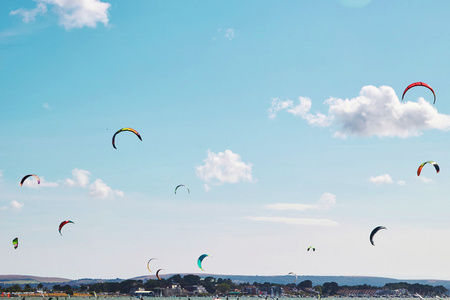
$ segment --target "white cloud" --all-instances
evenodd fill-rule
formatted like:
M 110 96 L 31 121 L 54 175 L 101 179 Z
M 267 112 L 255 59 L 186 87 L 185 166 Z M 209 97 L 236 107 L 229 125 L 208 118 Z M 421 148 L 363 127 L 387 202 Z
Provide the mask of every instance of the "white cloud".
M 38 2 L 36 8 L 27 10 L 28 9 L 21 8 L 17 10 L 13 11 L 10 12 L 10 15 L 17 15 L 21 16 L 24 23 L 27 23 L 35 20 L 35 17 L 39 14 L 45 14 L 47 11 L 47 5 L 41 2 Z
M 418 177 L 420 181 L 422 181 L 424 183 L 433 183 L 433 180 L 425 177 L 423 176 L 419 176 L 421 177 Z
M 394 183 L 393 182 L 392 177 L 388 174 L 385 174 L 374 177 L 372 175 L 369 180 L 373 183 L 374 183 L 378 185 L 385 183 L 390 184 Z
M 56 182 L 50 182 L 46 181 L 44 177 L 40 175 L 39 180 L 40 178 L 40 183 L 38 184 L 37 180 L 36 180 L 32 177 L 27 178 L 24 182 L 23 185 L 25 187 L 31 188 L 46 187 L 58 187 L 60 183 Z
M 275 210 L 287 210 L 304 211 L 314 209 L 312 210 L 329 209 L 336 204 L 336 196 L 330 193 L 324 193 L 321 197 L 317 204 L 310 204 L 288 203 L 279 203 L 267 205 L 264 206 L 265 208 Z
M 246 219 L 255 221 L 259 221 L 272 222 L 289 224 L 300 225 L 323 226 L 324 226 L 332 227 L 340 225 L 336 222 L 328 219 L 318 219 L 300 218 L 278 217 L 259 217 L 247 216 Z
M 401 102 L 392 88 L 388 86 L 382 86 L 378 88 L 374 86 L 364 86 L 356 98 L 350 99 L 331 98 L 323 102 L 329 106 L 327 115 L 319 113 L 310 114 L 311 102 L 310 98 L 300 97 L 298 105 L 294 105 L 293 101 L 289 100 L 283 101 L 277 98 L 273 99 L 271 108 L 268 110 L 270 119 L 274 119 L 278 111 L 284 110 L 307 121 L 312 126 L 337 128 L 334 132 L 334 136 L 344 138 L 348 136 L 357 136 L 400 137 L 404 138 L 421 135 L 422 131 L 434 129 L 441 130 L 450 130 L 450 115 L 440 114 L 435 107 L 423 98 L 419 98 L 417 102 Z
M 114 190 L 103 182 L 101 179 L 96 179 L 89 187 L 89 196 L 96 198 L 102 199 L 109 198 L 115 196 L 120 196 L 120 197 L 124 196 L 124 195 L 123 191 L 118 190 Z
M 403 185 L 401 186 L 406 185 L 406 181 L 402 180 L 400 180 L 396 183 L 399 185 Z
M 235 36 L 235 32 L 233 28 L 229 28 L 227 29 L 226 29 L 225 33 L 225 37 L 230 40 L 234 39 Z
M 81 28 L 85 26 L 90 27 L 96 27 L 98 23 L 103 23 L 106 27 L 109 21 L 108 16 L 108 10 L 112 4 L 104 2 L 99 0 L 35 0 L 37 4 L 36 8 L 27 10 L 22 8 L 9 13 L 12 15 L 19 15 L 23 17 L 23 21 L 26 22 L 34 21 L 37 14 L 43 14 L 47 12 L 47 4 L 53 7 L 52 11 L 54 11 L 59 17 L 59 24 L 63 26 L 66 30 L 73 28 Z
M 196 173 L 199 178 L 207 182 L 212 182 L 218 185 L 225 183 L 236 183 L 240 181 L 249 182 L 253 182 L 252 173 L 252 164 L 242 162 L 240 155 L 234 153 L 230 150 L 225 150 L 225 152 L 214 153 L 208 150 L 208 154 L 207 158 L 203 160 L 205 164 L 196 168 Z
M 76 168 L 72 170 L 73 179 L 67 179 L 65 180 L 65 184 L 70 187 L 78 186 L 79 187 L 85 187 L 89 184 L 90 178 L 91 173 L 89 171 Z
M 23 203 L 19 203 L 18 201 L 14 200 L 10 202 L 9 206 L 4 206 L 0 208 L 3 210 L 11 210 L 20 211 L 24 205 Z

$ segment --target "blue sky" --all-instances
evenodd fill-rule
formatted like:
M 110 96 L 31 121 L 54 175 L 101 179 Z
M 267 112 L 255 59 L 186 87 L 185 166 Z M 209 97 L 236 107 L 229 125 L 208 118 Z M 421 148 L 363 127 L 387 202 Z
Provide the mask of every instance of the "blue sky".
M 448 33 L 450 26 L 448 1 L 195 1 L 5 0 L 0 2 L 0 126 L 0 252 L 3 274 L 30 274 L 43 276 L 125 278 L 149 274 L 145 264 L 151 258 L 157 258 L 152 264 L 168 273 L 201 272 L 195 262 L 203 252 L 212 255 L 203 261 L 205 272 L 219 274 L 285 275 L 292 271 L 300 275 L 355 275 L 450 279 L 448 256 L 450 244 L 448 185 L 450 111 L 447 75 L 450 61 Z M 434 106 L 431 92 L 423 87 L 412 88 L 401 102 L 403 89 L 416 80 L 428 83 L 437 94 Z M 117 150 L 110 145 L 113 134 L 122 127 L 136 128 L 143 141 L 128 131 L 117 135 Z M 420 177 L 415 174 L 419 165 L 434 159 L 442 169 L 438 175 L 430 164 L 425 166 Z M 377 234 L 374 248 L 369 242 L 370 231 L 381 224 L 389 228 Z M 42 179 L 39 186 L 32 177 L 21 187 L 19 181 L 27 174 L 36 174 Z M 62 237 L 57 231 L 60 221 L 74 220 L 64 228 Z M 179 183 L 189 186 L 191 193 L 173 190 Z M 19 248 L 14 250 L 11 240 L 18 236 Z M 314 253 L 305 251 L 310 244 L 317 247 Z

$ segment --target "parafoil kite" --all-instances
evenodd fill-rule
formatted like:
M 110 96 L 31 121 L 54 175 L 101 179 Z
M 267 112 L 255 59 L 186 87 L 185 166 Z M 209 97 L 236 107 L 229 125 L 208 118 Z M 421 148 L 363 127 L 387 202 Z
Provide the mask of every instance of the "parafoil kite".
M 64 221 L 60 223 L 59 228 L 59 232 L 62 236 L 61 230 L 63 227 L 64 226 L 69 223 L 73 223 L 74 225 L 74 222 L 69 220 L 65 221 Z
M 296 273 L 292 272 L 289 272 L 288 275 L 294 275 L 295 277 L 294 284 L 296 282 L 297 278 L 298 277 Z
M 372 231 L 370 235 L 370 241 L 373 246 L 374 246 L 373 238 L 376 233 L 380 230 L 382 229 L 386 229 L 387 231 L 387 228 L 383 226 L 379 226 L 374 229 Z
M 12 243 L 14 247 L 14 249 L 17 249 L 18 247 L 18 237 L 17 237 L 13 239 Z
M 112 144 L 115 149 L 117 149 L 115 145 L 115 138 L 118 133 L 125 131 L 129 131 L 133 132 L 142 142 L 142 139 L 139 133 L 135 130 L 131 128 L 123 128 L 119 130 L 113 135 L 112 140 Z
M 436 98 L 436 96 L 434 90 L 427 84 L 423 82 L 417 82 L 410 84 L 404 91 L 402 96 L 402 100 L 403 100 L 405 93 L 410 89 L 417 86 L 423 86 L 427 88 L 432 92 L 434 96 L 434 100 L 433 104 L 435 104 Z
M 160 280 L 161 280 L 161 276 L 160 278 L 159 273 L 161 270 L 165 270 L 163 269 L 158 269 L 156 273 L 156 277 Z
M 309 250 L 315 251 L 315 247 L 311 246 L 307 248 L 307 251 L 311 251 Z
M 427 161 L 423 163 L 419 166 L 419 167 L 417 171 L 417 175 L 418 177 L 421 173 L 422 169 L 424 166 L 424 165 L 428 163 L 433 165 L 435 167 L 436 171 L 436 173 L 439 173 L 440 169 L 437 163 L 433 161 Z
M 202 267 L 202 262 L 205 257 L 210 256 L 207 254 L 202 254 L 198 259 L 197 264 L 198 262 L 198 267 L 203 271 L 204 271 Z
M 185 187 L 186 187 L 186 188 L 189 194 L 190 192 L 189 188 L 185 185 L 181 184 L 181 185 L 176 186 L 175 191 L 175 195 L 176 193 L 178 188 L 182 186 Z
M 29 175 L 24 176 L 20 182 L 20 186 L 22 186 L 25 180 L 30 177 L 33 176 L 37 179 L 38 184 L 40 184 L 40 179 L 37 175 L 33 174 L 29 174 Z
M 150 262 L 154 259 L 156 258 L 152 258 L 148 261 L 147 266 L 147 267 L 150 273 L 151 273 L 151 271 L 149 267 Z

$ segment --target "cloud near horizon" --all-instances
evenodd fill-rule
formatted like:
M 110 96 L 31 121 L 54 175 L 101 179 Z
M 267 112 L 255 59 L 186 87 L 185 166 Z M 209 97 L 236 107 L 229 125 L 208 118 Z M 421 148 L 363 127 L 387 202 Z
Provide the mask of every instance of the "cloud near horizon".
M 333 136 L 343 138 L 351 136 L 369 137 L 373 136 L 384 137 L 397 137 L 406 138 L 421 135 L 423 131 L 435 129 L 446 131 L 450 130 L 450 115 L 440 114 L 435 107 L 423 98 L 419 98 L 417 102 L 406 101 L 401 103 L 393 88 L 386 86 L 377 87 L 369 85 L 363 87 L 356 98 L 350 99 L 329 98 L 324 102 L 328 107 L 328 114 L 310 113 L 312 103 L 310 99 L 305 97 L 299 97 L 299 102 L 296 106 L 292 100 L 281 100 L 277 98 L 272 99 L 272 104 L 268 111 L 270 119 L 275 119 L 278 112 L 285 111 L 306 120 L 309 125 L 320 127 L 332 127 L 334 131 Z
M 241 181 L 246 182 L 254 182 L 252 175 L 252 164 L 242 162 L 240 155 L 234 153 L 230 150 L 226 150 L 223 152 L 215 153 L 208 150 L 207 153 L 207 158 L 203 160 L 205 164 L 196 168 L 197 177 L 208 183 L 212 183 L 215 185 L 220 185 L 224 183 L 237 183 Z M 205 190 L 208 191 L 211 187 L 205 183 Z
M 260 221 L 280 223 L 299 225 L 321 226 L 334 227 L 340 225 L 336 222 L 328 219 L 320 219 L 302 218 L 280 217 L 262 217 L 248 216 L 244 218 L 249 220 L 256 221 Z
M 47 4 L 53 8 L 51 10 L 59 16 L 59 24 L 67 30 L 74 28 L 90 27 L 95 28 L 99 22 L 107 26 L 109 21 L 108 14 L 108 10 L 112 4 L 98 0 L 34 0 L 37 4 L 35 9 L 27 9 L 21 8 L 10 12 L 10 15 L 18 15 L 22 17 L 23 22 L 27 23 L 34 21 L 37 15 L 42 15 L 48 12 Z
M 330 193 L 324 193 L 319 200 L 317 204 L 311 204 L 289 203 L 280 203 L 265 205 L 264 207 L 268 209 L 277 210 L 286 210 L 305 211 L 310 209 L 314 210 L 329 209 L 336 204 L 336 196 Z
M 19 202 L 15 200 L 14 200 L 10 202 L 9 206 L 5 206 L 1 207 L 1 210 L 10 210 L 19 211 L 23 208 L 24 204 Z

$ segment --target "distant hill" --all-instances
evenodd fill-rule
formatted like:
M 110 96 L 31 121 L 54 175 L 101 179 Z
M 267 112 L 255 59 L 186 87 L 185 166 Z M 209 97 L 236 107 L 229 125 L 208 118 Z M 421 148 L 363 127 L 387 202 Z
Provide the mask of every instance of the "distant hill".
M 296 283 L 306 280 L 311 280 L 314 285 L 322 285 L 326 282 L 335 282 L 340 286 L 351 286 L 368 284 L 372 286 L 381 287 L 388 283 L 406 282 L 410 284 L 418 283 L 421 284 L 427 284 L 433 286 L 437 286 L 441 285 L 450 290 L 450 281 L 442 280 L 426 280 L 422 279 L 414 280 L 407 280 L 382 277 L 354 276 L 298 276 Z M 34 286 L 40 283 L 49 288 L 56 284 L 76 286 L 94 284 L 104 282 L 120 282 L 126 279 L 96 279 L 86 278 L 74 280 L 56 277 L 43 277 L 27 275 L 0 275 L 0 284 L 7 285 L 19 284 L 22 285 L 28 284 Z M 293 283 L 295 277 L 288 275 L 260 276 L 252 275 L 224 275 L 199 273 L 193 274 L 203 278 L 208 277 L 228 279 L 228 278 L 237 283 L 263 283 L 267 282 L 275 284 L 286 284 Z M 145 281 L 149 279 L 157 279 L 154 275 L 129 278 L 135 280 L 141 280 Z M 163 278 L 169 278 L 177 274 L 167 274 L 160 276 Z M 178 274 L 184 276 L 192 273 Z
M 347 286 L 363 285 L 365 284 L 378 287 L 382 287 L 387 283 L 391 283 L 406 282 L 410 284 L 418 283 L 421 284 L 427 284 L 433 286 L 437 286 L 441 285 L 450 290 L 450 281 L 440 280 L 407 280 L 382 277 L 354 276 L 298 276 L 296 283 L 306 280 L 311 280 L 314 285 L 322 285 L 326 282 L 335 282 L 340 286 L 349 285 Z M 244 275 L 228 275 L 206 274 L 203 273 L 199 274 L 194 274 L 203 278 L 207 277 L 220 278 L 224 279 L 228 278 L 237 283 L 245 283 L 247 282 L 251 284 L 255 282 L 259 283 L 263 283 L 267 282 L 277 284 L 286 284 L 293 283 L 293 276 L 288 275 L 266 276 Z M 139 276 L 131 279 L 143 280 L 155 279 L 155 276 Z M 169 278 L 176 274 L 167 274 L 160 277 L 164 278 Z M 183 276 L 188 274 L 179 274 Z

